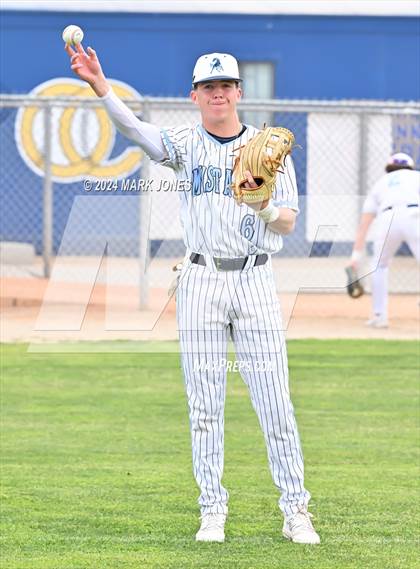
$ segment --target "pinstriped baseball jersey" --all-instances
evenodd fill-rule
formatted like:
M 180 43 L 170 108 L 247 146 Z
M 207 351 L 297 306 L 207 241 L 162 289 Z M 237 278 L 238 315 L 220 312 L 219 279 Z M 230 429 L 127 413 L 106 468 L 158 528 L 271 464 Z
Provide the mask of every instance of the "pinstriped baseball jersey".
M 161 130 L 161 136 L 169 157 L 163 164 L 173 168 L 179 180 L 190 183 L 189 189 L 180 193 L 181 205 L 181 222 L 183 226 L 185 243 L 188 250 L 207 254 L 218 257 L 241 257 L 262 253 L 274 253 L 280 250 L 283 244 L 281 235 L 270 230 L 251 208 L 243 204 L 239 206 L 234 200 L 231 188 L 233 164 L 236 149 L 245 144 L 259 131 L 252 126 L 248 126 L 241 136 L 231 142 L 223 144 L 208 134 L 200 124 L 194 127 L 182 126 Z M 291 208 L 298 211 L 298 199 L 295 173 L 292 159 L 288 155 L 284 174 L 279 172 L 273 199 L 274 205 Z
M 250 125 L 235 140 L 218 142 L 201 126 L 172 128 L 154 131 L 150 125 L 143 125 L 111 94 L 105 102 L 110 115 L 122 132 L 143 146 L 152 158 L 174 169 L 181 187 L 190 189 L 180 192 L 182 222 L 187 253 L 200 253 L 206 256 L 205 266 L 194 263 L 189 259 L 184 263 L 177 290 L 177 316 L 190 417 L 194 474 L 200 490 L 199 502 L 202 513 L 227 513 L 228 493 L 222 483 L 224 456 L 224 406 L 227 370 L 222 363 L 226 357 L 228 336 L 232 335 L 238 359 L 244 366 L 240 372 L 250 390 L 252 401 L 264 433 L 273 480 L 281 495 L 279 506 L 286 516 L 294 514 L 308 503 L 311 494 L 304 487 L 303 460 L 298 433 L 288 387 L 288 374 L 286 350 L 271 264 L 255 265 L 255 254 L 277 252 L 282 246 L 281 235 L 272 231 L 247 205 L 238 206 L 232 195 L 231 184 L 235 151 L 259 131 Z M 288 156 L 284 175 L 279 173 L 273 203 L 299 211 L 293 160 Z M 218 271 L 211 257 L 248 258 L 242 270 Z
M 230 142 L 220 143 L 199 125 L 195 127 L 180 127 L 161 130 L 161 136 L 169 158 L 162 163 L 173 168 L 183 188 L 190 181 L 190 191 L 181 192 L 181 219 L 188 252 L 198 252 L 209 257 L 239 258 L 248 257 L 252 261 L 237 271 L 216 271 L 211 262 L 204 267 L 188 261 L 184 265 L 177 290 L 177 316 L 184 372 L 190 415 L 194 475 L 200 488 L 199 502 L 202 514 L 213 513 L 226 514 L 229 495 L 222 483 L 224 456 L 224 403 L 226 388 L 226 368 L 221 364 L 226 357 L 228 336 L 232 336 L 237 356 L 242 365 L 241 374 L 250 391 L 252 402 L 264 433 L 272 477 L 281 494 L 279 505 L 285 515 L 291 515 L 307 505 L 311 494 L 304 488 L 303 460 L 298 433 L 288 387 L 287 357 L 278 302 L 275 290 L 271 263 L 254 267 L 254 254 L 273 253 L 282 248 L 282 235 L 272 232 L 246 204 L 239 206 L 233 198 L 231 188 L 234 151 L 253 137 L 259 131 L 250 126 L 237 138 Z M 279 173 L 273 203 L 298 211 L 296 180 L 292 159 L 287 157 L 285 174 Z

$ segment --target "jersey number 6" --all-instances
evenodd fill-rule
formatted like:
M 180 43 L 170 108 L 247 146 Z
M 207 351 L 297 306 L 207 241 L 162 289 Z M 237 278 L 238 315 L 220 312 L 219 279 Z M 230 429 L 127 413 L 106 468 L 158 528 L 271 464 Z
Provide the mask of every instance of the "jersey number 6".
M 249 214 L 245 215 L 241 222 L 240 231 L 241 234 L 248 240 L 249 240 L 253 237 L 255 230 L 254 226 L 255 222 L 255 214 Z

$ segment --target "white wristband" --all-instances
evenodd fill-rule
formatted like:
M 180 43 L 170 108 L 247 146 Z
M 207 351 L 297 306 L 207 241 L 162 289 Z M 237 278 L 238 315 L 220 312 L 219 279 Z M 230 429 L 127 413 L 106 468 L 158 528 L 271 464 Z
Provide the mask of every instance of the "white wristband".
M 351 260 L 354 262 L 359 262 L 361 259 L 363 255 L 362 251 L 357 250 L 353 250 L 351 257 Z
M 271 223 L 277 220 L 280 214 L 279 209 L 279 208 L 275 206 L 270 202 L 266 207 L 258 212 L 257 213 L 258 216 L 267 224 Z

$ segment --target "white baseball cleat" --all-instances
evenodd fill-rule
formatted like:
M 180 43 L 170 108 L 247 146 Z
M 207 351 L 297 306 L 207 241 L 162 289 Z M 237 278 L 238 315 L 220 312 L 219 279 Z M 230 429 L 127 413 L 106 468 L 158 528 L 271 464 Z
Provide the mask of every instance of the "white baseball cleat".
M 376 316 L 366 322 L 366 326 L 372 327 L 375 328 L 388 328 L 388 320 L 385 318 L 380 316 Z
M 199 530 L 196 535 L 196 541 L 207 542 L 224 542 L 225 538 L 224 528 L 226 520 L 226 514 L 208 513 L 210 514 L 204 514 L 201 518 L 201 526 Z
M 313 526 L 311 520 L 312 514 L 308 512 L 304 507 L 296 513 L 285 518 L 282 532 L 284 537 L 296 543 L 305 544 L 320 544 L 320 538 Z

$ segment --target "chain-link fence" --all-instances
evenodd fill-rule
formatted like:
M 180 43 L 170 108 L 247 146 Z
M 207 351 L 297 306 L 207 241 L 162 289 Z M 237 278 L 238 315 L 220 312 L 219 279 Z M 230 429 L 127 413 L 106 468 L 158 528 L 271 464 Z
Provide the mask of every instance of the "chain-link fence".
M 1 200 L 2 204 L 0 240 L 31 243 L 42 257 L 45 277 L 50 275 L 53 257 L 82 257 L 131 258 L 130 271 L 122 267 L 114 279 L 130 278 L 140 285 L 143 304 L 147 303 L 147 289 L 160 281 L 159 271 L 154 275 L 145 269 L 158 260 L 181 259 L 185 252 L 177 210 L 179 197 L 173 187 L 174 176 L 170 169 L 149 162 L 140 150 L 116 132 L 100 102 L 93 98 L 31 97 L 2 95 L 0 99 Z M 350 254 L 364 197 L 377 179 L 383 174 L 386 159 L 393 152 L 402 151 L 414 156 L 418 168 L 420 164 L 420 104 L 359 101 L 248 101 L 241 102 L 240 113 L 243 123 L 250 119 L 259 127 L 269 118 L 271 124 L 285 126 L 294 132 L 298 145 L 293 154 L 300 196 L 300 215 L 296 231 L 285 239 L 285 245 L 279 256 L 290 259 L 297 267 L 300 260 L 309 268 L 308 258 L 316 258 L 322 273 L 323 261 L 328 260 L 328 266 L 341 268 L 345 258 Z M 188 99 L 145 98 L 137 101 L 126 100 L 139 117 L 161 127 L 196 123 L 200 118 L 198 112 Z M 391 291 L 414 292 L 418 284 L 416 267 L 404 245 L 397 254 L 402 265 L 391 281 Z

